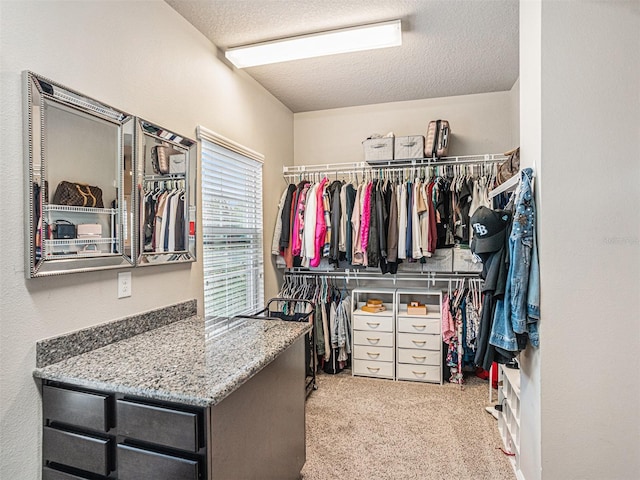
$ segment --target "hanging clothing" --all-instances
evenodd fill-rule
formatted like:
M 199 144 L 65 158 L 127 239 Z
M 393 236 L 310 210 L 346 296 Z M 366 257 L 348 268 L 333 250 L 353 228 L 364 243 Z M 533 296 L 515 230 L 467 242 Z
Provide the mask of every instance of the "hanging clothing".
M 285 202 L 281 214 L 281 232 L 280 237 L 279 248 L 282 250 L 289 245 L 290 234 L 291 230 L 291 212 L 293 197 L 293 195 L 296 189 L 296 184 L 290 184 L 287 188 L 287 194 L 285 198 Z
M 351 219 L 352 227 L 352 265 L 364 265 L 364 260 L 362 244 L 361 222 L 362 220 L 361 215 L 364 196 L 363 190 L 366 187 L 362 184 L 357 187 Z
M 346 193 L 346 215 L 344 215 L 346 223 L 345 255 L 347 262 L 352 263 L 353 259 L 354 232 L 357 231 L 352 221 L 353 213 L 356 208 L 357 196 L 357 191 L 353 184 L 349 183 L 343 189 Z
M 271 251 L 273 255 L 278 255 L 280 252 L 280 239 L 282 231 L 282 212 L 284 208 L 285 202 L 288 192 L 288 185 L 282 193 L 278 206 L 278 212 L 276 216 L 276 224 L 274 230 L 272 241 Z
M 405 183 L 400 183 L 397 188 L 398 216 L 398 260 L 407 259 L 406 252 L 407 222 L 407 191 Z

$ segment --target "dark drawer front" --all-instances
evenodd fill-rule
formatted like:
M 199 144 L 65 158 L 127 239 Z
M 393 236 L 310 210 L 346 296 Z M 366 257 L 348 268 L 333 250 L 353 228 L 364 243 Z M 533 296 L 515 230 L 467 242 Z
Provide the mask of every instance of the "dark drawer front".
M 175 410 L 150 405 L 135 403 L 124 400 L 117 400 L 117 412 L 118 434 L 129 438 L 148 442 L 192 452 L 197 452 L 199 448 L 198 443 L 198 415 L 194 413 Z
M 91 393 L 82 392 L 44 385 L 43 388 L 43 410 L 44 418 L 53 421 L 60 422 L 103 432 L 108 432 L 110 423 L 108 408 L 109 396 Z
M 81 435 L 44 426 L 43 433 L 43 456 L 45 461 L 53 462 L 86 471 L 103 475 L 109 475 L 111 462 L 110 455 L 110 440 Z
M 88 480 L 88 478 L 70 474 L 68 473 L 59 471 L 51 468 L 43 467 L 42 478 L 44 480 Z
M 118 480 L 198 480 L 199 476 L 199 466 L 197 461 L 175 457 L 120 444 L 118 447 Z

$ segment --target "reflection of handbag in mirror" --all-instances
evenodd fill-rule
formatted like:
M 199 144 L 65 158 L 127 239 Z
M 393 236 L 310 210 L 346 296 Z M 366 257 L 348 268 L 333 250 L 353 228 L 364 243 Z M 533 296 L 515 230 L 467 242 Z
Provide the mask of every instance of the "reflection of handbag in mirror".
M 51 229 L 53 234 L 53 239 L 76 239 L 76 226 L 70 222 L 66 220 L 56 220 Z
M 77 234 L 78 238 L 101 238 L 102 234 L 102 226 L 99 224 L 78 224 L 77 229 Z
M 170 147 L 167 145 L 159 145 L 152 147 L 151 152 L 152 165 L 153 169 L 156 174 L 168 174 L 170 170 L 170 164 L 169 153 Z
M 55 192 L 52 203 L 58 205 L 77 206 L 84 207 L 103 208 L 102 191 L 99 187 L 83 184 L 65 181 L 61 181 L 58 185 Z

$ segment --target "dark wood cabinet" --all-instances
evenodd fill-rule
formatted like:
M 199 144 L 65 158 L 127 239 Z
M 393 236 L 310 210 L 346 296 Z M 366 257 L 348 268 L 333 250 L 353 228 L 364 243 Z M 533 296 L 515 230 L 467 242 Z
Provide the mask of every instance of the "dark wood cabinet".
M 130 397 L 115 393 L 84 390 L 74 386 L 45 381 L 43 388 L 43 480 L 101 479 L 140 480 L 206 480 L 206 448 L 205 409 Z
M 118 447 L 118 478 L 121 480 L 138 480 L 143 479 L 166 480 L 198 480 L 200 477 L 200 466 L 197 460 L 182 458 L 153 451 L 120 444 Z

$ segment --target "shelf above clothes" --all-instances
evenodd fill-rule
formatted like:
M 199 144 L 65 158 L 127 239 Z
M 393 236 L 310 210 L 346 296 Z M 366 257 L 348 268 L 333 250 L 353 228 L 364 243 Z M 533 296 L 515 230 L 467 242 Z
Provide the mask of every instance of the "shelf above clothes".
M 283 176 L 286 178 L 296 177 L 310 173 L 314 174 L 318 173 L 323 174 L 343 174 L 369 172 L 375 172 L 379 170 L 390 171 L 400 171 L 408 168 L 427 167 L 453 166 L 460 165 L 479 165 L 496 164 L 504 161 L 508 158 L 503 154 L 488 154 L 435 158 L 402 159 L 371 162 L 330 163 L 324 164 L 283 166 Z

